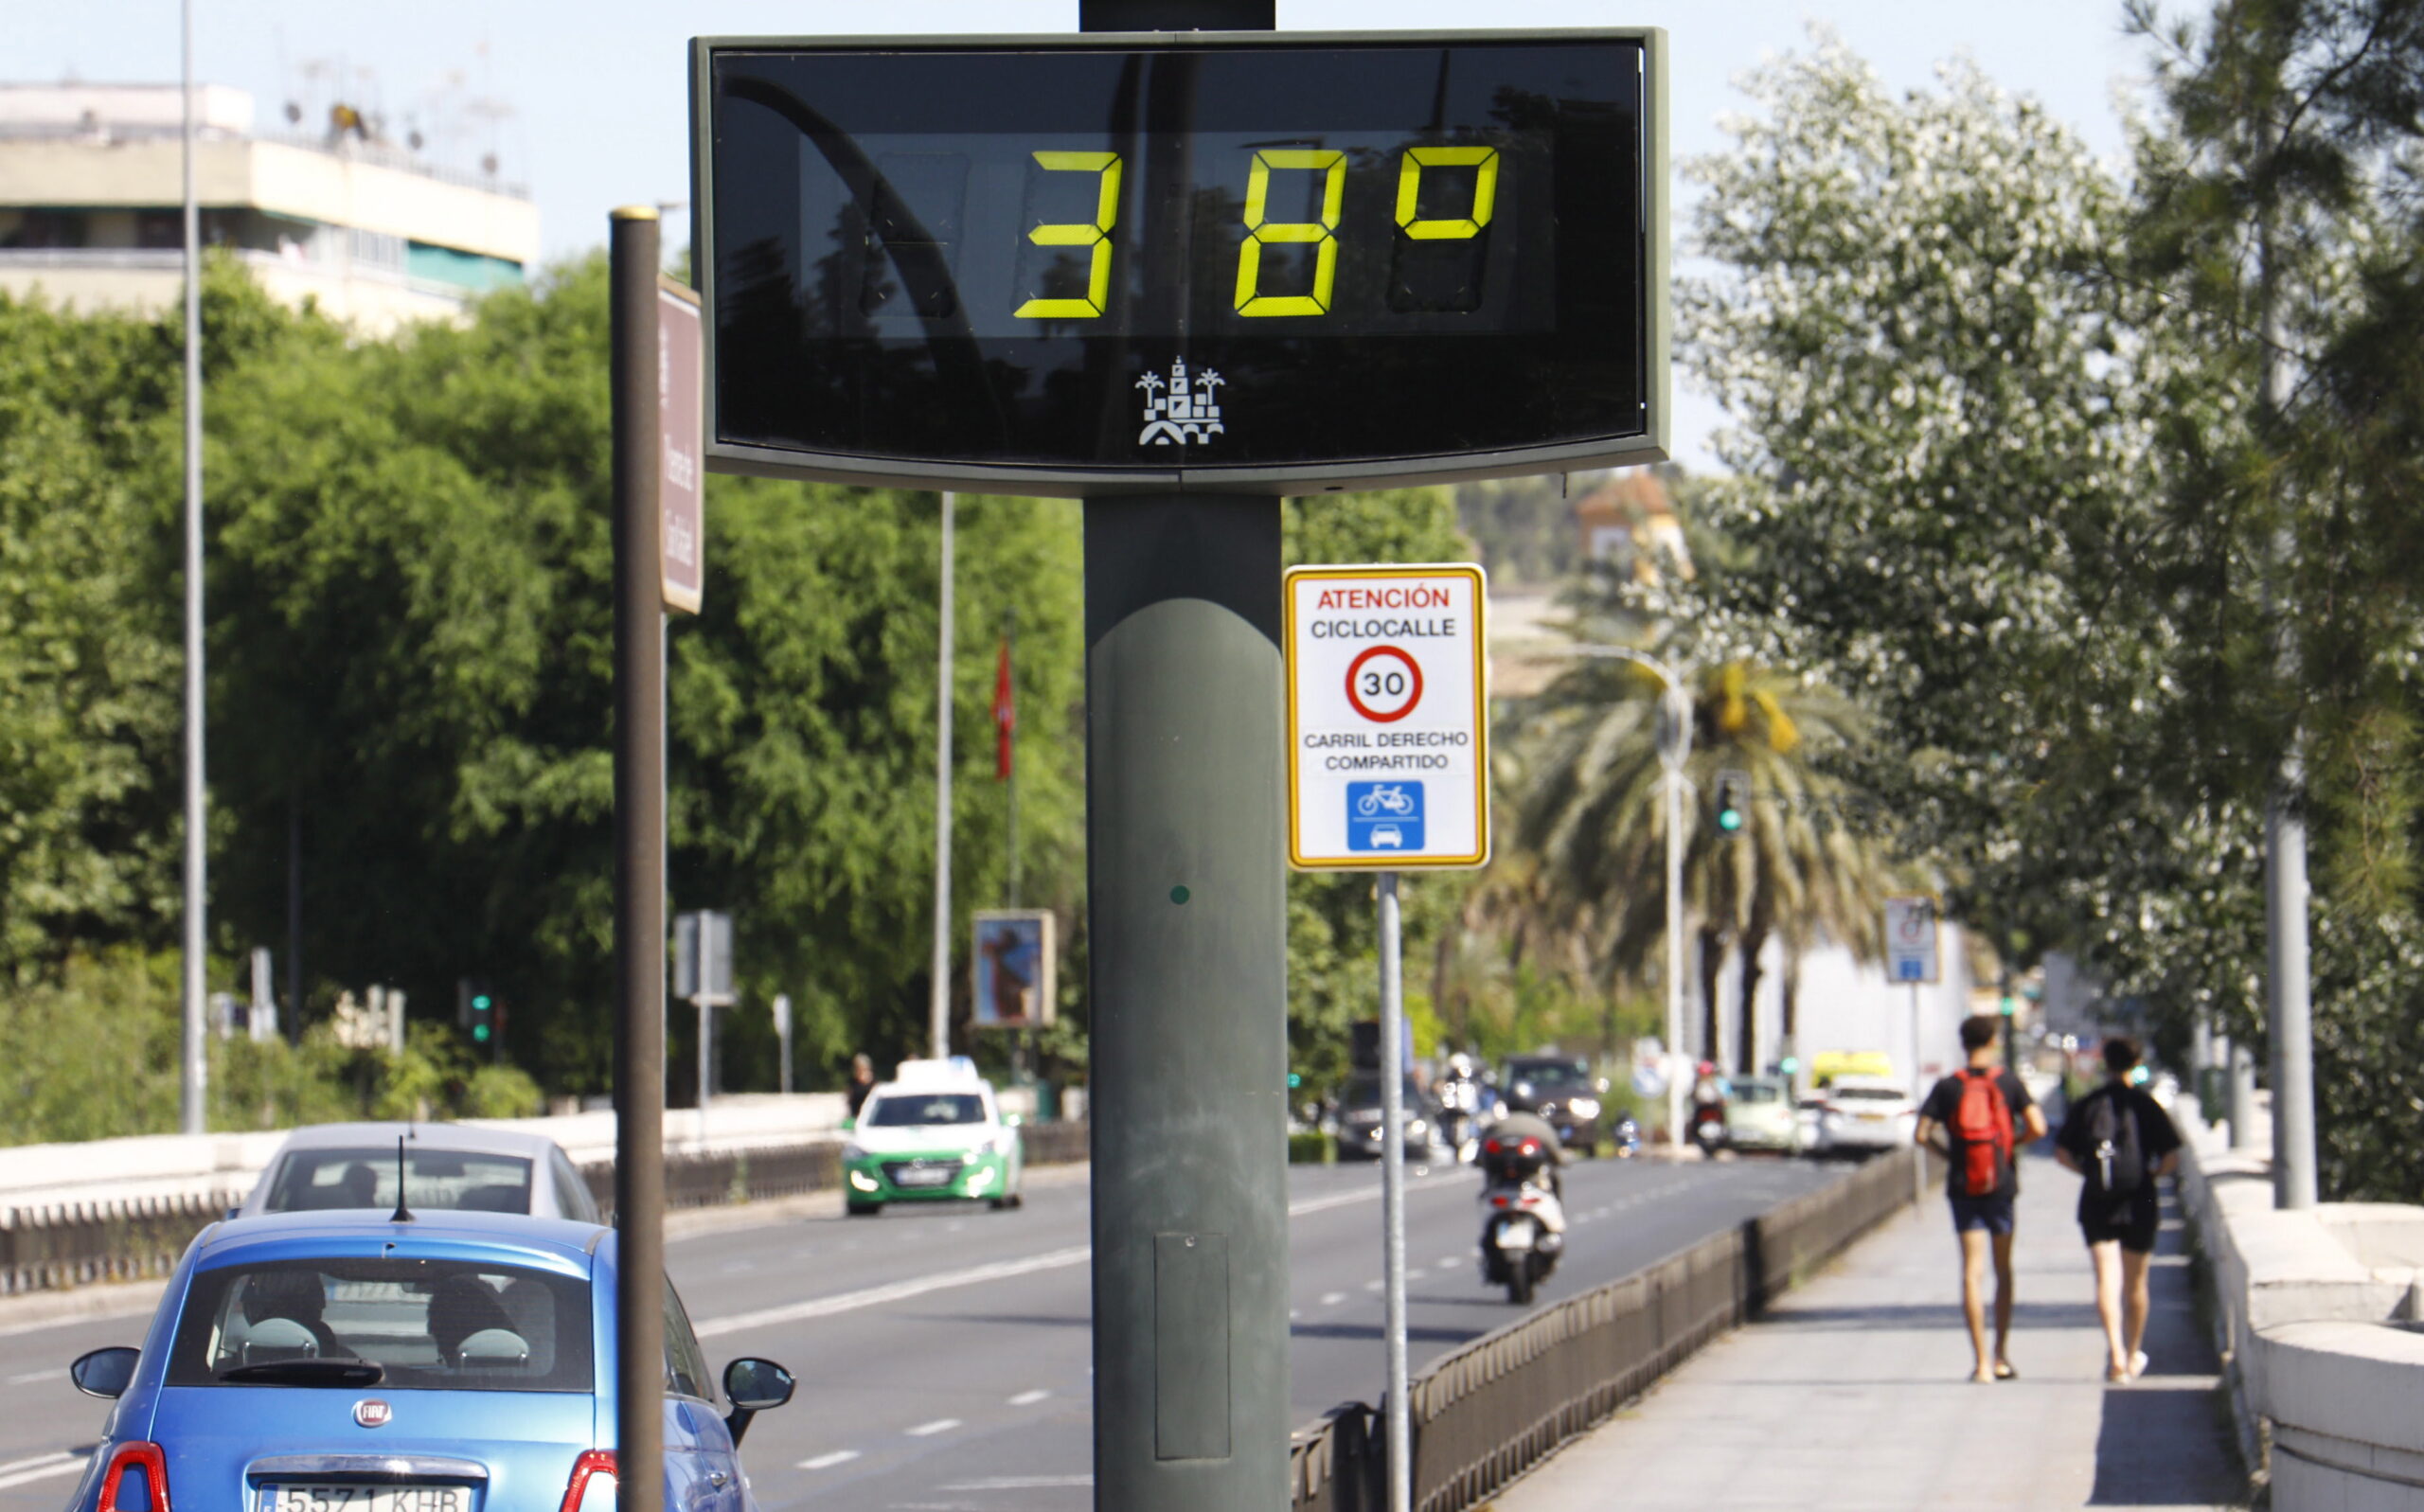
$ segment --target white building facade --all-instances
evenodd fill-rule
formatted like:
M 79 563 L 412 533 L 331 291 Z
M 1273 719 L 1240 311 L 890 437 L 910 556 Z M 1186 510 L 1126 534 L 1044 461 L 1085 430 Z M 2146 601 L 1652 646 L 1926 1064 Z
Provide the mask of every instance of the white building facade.
M 251 96 L 222 85 L 197 90 L 196 179 L 204 242 L 240 260 L 275 299 L 298 307 L 308 302 L 366 335 L 383 334 L 411 321 L 455 318 L 481 293 L 524 281 L 540 250 L 538 212 L 526 192 L 479 175 L 443 169 L 401 148 L 366 138 L 356 129 L 315 133 L 256 133 Z M 0 291 L 76 309 L 157 312 L 182 299 L 182 91 L 174 85 L 0 85 Z

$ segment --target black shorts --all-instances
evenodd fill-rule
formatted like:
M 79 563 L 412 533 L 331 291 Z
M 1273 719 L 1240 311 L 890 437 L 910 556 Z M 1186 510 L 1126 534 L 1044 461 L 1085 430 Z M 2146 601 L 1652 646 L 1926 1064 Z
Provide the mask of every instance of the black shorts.
M 2080 1212 L 2079 1222 L 2086 1243 L 2092 1246 L 2103 1242 L 2118 1242 L 2122 1249 L 2138 1254 L 2149 1254 L 2154 1250 L 2159 1224 L 2159 1212 L 2152 1204 L 2142 1207 L 2132 1206 L 2103 1212 Z

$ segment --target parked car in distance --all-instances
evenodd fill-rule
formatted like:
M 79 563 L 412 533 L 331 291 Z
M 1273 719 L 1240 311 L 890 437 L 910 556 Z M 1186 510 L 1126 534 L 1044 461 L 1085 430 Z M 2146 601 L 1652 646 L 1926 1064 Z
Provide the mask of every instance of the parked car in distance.
M 596 1223 L 600 1216 L 587 1184 L 558 1145 L 544 1134 L 442 1123 L 361 1122 L 303 1127 L 290 1132 L 234 1217 L 248 1218 L 281 1212 L 367 1210 L 388 1213 L 396 1209 L 401 1140 L 404 1204 L 415 1213 L 459 1210 L 508 1213 Z
M 1864 1155 L 1911 1144 L 1916 1124 L 1916 1109 L 1905 1087 L 1885 1078 L 1863 1076 L 1837 1076 L 1825 1090 L 1826 1101 L 1819 1119 L 1820 1143 L 1817 1152 L 1827 1155 Z
M 1570 1155 L 1588 1156 L 1595 1152 L 1602 1131 L 1602 1096 L 1607 1084 L 1593 1077 L 1588 1060 L 1577 1057 L 1544 1054 L 1509 1056 L 1501 1068 L 1500 1085 L 1508 1109 L 1535 1113 L 1550 1125 Z
M 1367 1070 L 1353 1073 L 1339 1094 L 1334 1147 L 1338 1161 L 1381 1160 L 1384 1151 L 1381 1076 Z M 1427 1162 L 1441 1156 L 1434 1147 L 1439 1138 L 1437 1108 L 1409 1076 L 1401 1083 L 1404 1151 L 1407 1161 Z
M 986 1200 L 996 1211 L 1023 1204 L 1023 1148 L 1016 1117 L 1002 1114 L 992 1090 L 967 1057 L 901 1061 L 892 1081 L 877 1085 L 846 1129 L 848 1138 L 842 1150 L 846 1212 L 854 1217 L 874 1217 L 887 1202 Z
M 1803 1149 L 1803 1140 L 1788 1083 L 1780 1077 L 1746 1076 L 1731 1078 L 1732 1094 L 1726 1105 L 1726 1144 L 1735 1150 L 1762 1150 L 1793 1155 Z
M 118 1345 L 83 1354 L 69 1369 L 78 1389 L 116 1403 L 66 1512 L 613 1512 L 615 1502 L 616 1234 L 598 1225 L 489 1212 L 434 1212 L 400 1221 L 351 1210 L 296 1212 L 224 1221 L 205 1229 L 179 1262 L 139 1349 Z M 788 1401 L 793 1382 L 783 1367 L 758 1358 L 732 1361 L 718 1386 L 676 1292 L 664 1288 L 665 1505 L 686 1512 L 756 1512 L 737 1450 L 752 1415 Z

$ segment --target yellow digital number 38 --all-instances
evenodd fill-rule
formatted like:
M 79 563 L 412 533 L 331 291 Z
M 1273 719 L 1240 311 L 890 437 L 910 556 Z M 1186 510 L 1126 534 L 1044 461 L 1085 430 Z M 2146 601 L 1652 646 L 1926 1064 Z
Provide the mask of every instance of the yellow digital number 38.
M 1243 220 L 1249 234 L 1240 248 L 1236 292 L 1236 312 L 1248 316 L 1318 315 L 1328 312 L 1337 262 L 1337 244 L 1334 232 L 1340 219 L 1346 165 L 1346 153 L 1335 150 L 1257 150 L 1251 166 Z M 1270 177 L 1274 169 L 1320 170 L 1325 174 L 1320 222 L 1272 222 L 1265 220 Z M 1314 276 L 1310 295 L 1264 295 L 1257 291 L 1262 249 L 1266 243 L 1316 243 Z
M 1117 153 L 1105 151 L 1037 151 L 1031 155 L 1045 171 L 1089 171 L 1100 175 L 1096 219 L 1090 223 L 1048 222 L 1036 225 L 1027 235 L 1031 243 L 1041 246 L 1088 246 L 1092 248 L 1086 298 L 1030 298 L 1016 308 L 1014 318 L 1080 318 L 1100 316 L 1107 308 L 1112 249 L 1109 234 L 1116 221 L 1122 167 Z
M 1451 240 L 1474 238 L 1491 220 L 1500 156 L 1494 148 L 1476 146 L 1455 147 L 1413 147 L 1402 155 L 1396 205 L 1396 222 L 1413 240 Z M 1424 167 L 1474 167 L 1478 168 L 1470 216 L 1459 219 L 1420 219 L 1417 207 L 1421 176 Z

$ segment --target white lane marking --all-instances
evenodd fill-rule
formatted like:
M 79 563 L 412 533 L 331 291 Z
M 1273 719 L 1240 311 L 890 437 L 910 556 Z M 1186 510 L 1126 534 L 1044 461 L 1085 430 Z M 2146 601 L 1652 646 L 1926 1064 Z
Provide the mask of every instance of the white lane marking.
M 1382 1280 L 1377 1278 L 1364 1283 L 1364 1290 L 1372 1292 L 1377 1292 L 1382 1290 L 1384 1284 Z
M 861 1458 L 860 1451 L 849 1450 L 842 1450 L 816 1456 L 798 1462 L 796 1468 L 808 1470 L 819 1470 L 835 1467 Z
M 1007 1404 L 1014 1406 L 1030 1406 L 1047 1399 L 1052 1395 L 1048 1390 L 1034 1389 L 1023 1392 L 1007 1398 Z
M 1405 1278 L 1410 1281 L 1428 1275 L 1427 1268 L 1417 1267 L 1405 1271 Z
M 1085 1263 L 1091 1256 L 1091 1246 L 1077 1246 L 1015 1260 L 984 1265 L 748 1312 L 704 1320 L 694 1330 L 703 1339 L 847 1312 L 943 1290 Z
M 940 1418 L 903 1431 L 905 1436 L 930 1436 L 950 1431 L 961 1426 L 961 1420 L 954 1418 Z
M 66 1379 L 68 1374 L 66 1368 L 61 1367 L 12 1376 L 0 1380 L 0 1385 L 16 1386 Z
M 0 1489 L 13 1488 L 60 1475 L 80 1471 L 86 1463 L 84 1457 L 62 1450 L 0 1465 Z
M 776 1307 L 697 1321 L 694 1332 L 703 1339 L 847 1312 L 944 1290 L 1086 1263 L 1091 1259 L 1091 1246 L 1076 1246 L 1015 1260 L 992 1263 Z M 1377 1187 L 1297 1202 L 1289 1207 L 1291 1217 L 1379 1199 L 1381 1188 Z M 1408 1183 L 1409 1188 L 1447 1183 L 1453 1177 L 1439 1177 Z
M 1292 1308 L 1289 1312 L 1288 1317 L 1291 1322 L 1298 1321 L 1301 1317 L 1301 1310 Z
M 1441 1256 L 1437 1263 L 1442 1267 L 1453 1267 L 1462 1263 L 1462 1257 L 1453 1254 Z
M 1007 1476 L 947 1484 L 938 1487 L 940 1491 L 951 1492 L 1014 1490 L 1039 1488 L 1090 1487 L 1095 1484 L 1092 1474 L 1043 1476 Z
M 1323 1294 L 1319 1301 L 1321 1306 L 1328 1307 L 1335 1306 L 1346 1300 L 1346 1293 L 1340 1291 L 1330 1291 Z

